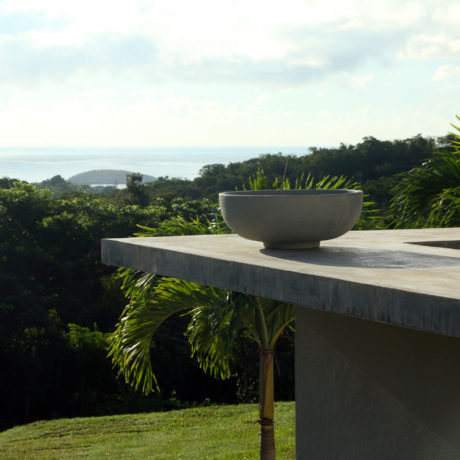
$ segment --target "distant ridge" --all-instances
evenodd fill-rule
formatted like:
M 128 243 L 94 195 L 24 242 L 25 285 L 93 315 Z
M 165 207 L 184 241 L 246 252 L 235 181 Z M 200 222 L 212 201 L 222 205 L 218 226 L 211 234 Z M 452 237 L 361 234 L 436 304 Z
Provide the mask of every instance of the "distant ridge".
M 103 170 L 93 170 L 77 174 L 67 179 L 68 182 L 81 185 L 105 185 L 126 184 L 126 178 L 127 174 L 133 174 L 133 171 L 101 169 Z M 143 174 L 143 183 L 153 182 L 157 179 L 152 176 Z

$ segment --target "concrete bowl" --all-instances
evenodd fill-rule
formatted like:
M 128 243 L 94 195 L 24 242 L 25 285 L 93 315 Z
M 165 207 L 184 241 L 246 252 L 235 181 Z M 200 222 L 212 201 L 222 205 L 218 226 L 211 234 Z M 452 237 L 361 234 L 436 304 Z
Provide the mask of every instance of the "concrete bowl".
M 219 200 L 224 220 L 231 229 L 240 236 L 251 240 L 262 241 L 266 248 L 290 249 L 311 248 L 319 247 L 320 241 L 339 237 L 351 229 L 360 217 L 362 208 L 363 192 L 359 190 L 349 190 L 337 189 L 335 190 L 289 190 L 245 191 L 223 192 L 219 194 Z

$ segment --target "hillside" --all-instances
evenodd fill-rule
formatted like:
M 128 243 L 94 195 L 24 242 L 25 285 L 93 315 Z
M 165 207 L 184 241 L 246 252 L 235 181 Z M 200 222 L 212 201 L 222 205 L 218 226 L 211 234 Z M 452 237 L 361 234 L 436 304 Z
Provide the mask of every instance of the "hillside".
M 2 460 L 25 459 L 33 458 L 37 459 L 88 458 L 92 459 L 111 458 L 136 460 L 153 459 L 174 460 L 179 459 L 258 459 L 259 439 L 258 410 L 256 404 L 232 406 L 214 406 L 164 412 L 42 421 L 10 429 L 0 434 L 0 449 Z M 295 402 L 278 402 L 276 406 L 275 418 L 276 422 L 276 446 L 278 458 L 283 459 L 295 458 Z
M 241 189 L 245 183 L 248 187 L 248 178 L 255 175 L 258 170 L 263 170 L 269 184 L 276 179 L 287 178 L 293 186 L 302 176 L 304 183 L 307 177 L 321 178 L 328 176 L 343 176 L 358 181 L 363 189 L 377 205 L 381 209 L 386 209 L 392 196 L 391 189 L 400 181 L 396 175 L 410 170 L 431 158 L 436 149 L 448 149 L 448 137 L 435 140 L 417 135 L 410 139 L 389 141 L 383 141 L 370 137 L 365 137 L 362 142 L 355 145 L 346 145 L 342 144 L 338 147 L 326 148 L 317 148 L 311 147 L 308 155 L 300 156 L 277 154 L 263 154 L 245 161 L 233 162 L 226 165 L 217 163 L 203 166 L 200 171 L 199 176 L 192 180 L 166 179 L 161 178 L 147 186 L 152 194 L 173 194 L 188 199 L 199 199 L 205 197 L 217 202 L 218 192 Z
M 93 170 L 77 174 L 67 179 L 68 182 L 81 185 L 101 185 L 126 184 L 126 175 L 134 173 L 131 171 L 102 169 L 104 170 Z M 143 183 L 155 182 L 156 178 L 152 176 L 143 174 Z

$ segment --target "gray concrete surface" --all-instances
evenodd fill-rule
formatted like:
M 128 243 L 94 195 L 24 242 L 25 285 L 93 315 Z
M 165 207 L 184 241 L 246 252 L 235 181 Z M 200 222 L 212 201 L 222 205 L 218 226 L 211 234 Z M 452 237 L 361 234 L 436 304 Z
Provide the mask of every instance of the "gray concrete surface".
M 262 244 L 233 235 L 211 235 L 147 238 L 108 239 L 102 241 L 102 261 L 108 265 L 123 266 L 174 277 L 302 305 L 312 308 L 460 338 L 460 228 L 442 229 L 373 231 L 352 231 L 339 238 L 323 242 L 318 249 L 292 250 L 265 250 Z
M 460 339 L 416 331 L 299 307 L 296 312 L 296 446 L 298 459 L 333 460 L 460 460 Z

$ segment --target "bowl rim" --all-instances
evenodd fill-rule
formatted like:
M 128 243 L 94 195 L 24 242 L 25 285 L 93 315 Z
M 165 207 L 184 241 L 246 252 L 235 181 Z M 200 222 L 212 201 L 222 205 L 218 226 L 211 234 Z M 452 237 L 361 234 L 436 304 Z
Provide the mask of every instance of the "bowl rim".
M 228 191 L 220 192 L 219 196 L 225 197 L 229 196 L 242 197 L 273 197 L 275 196 L 280 198 L 289 197 L 310 197 L 348 195 L 364 194 L 362 190 L 354 189 L 285 189 L 283 190 L 254 190 Z

